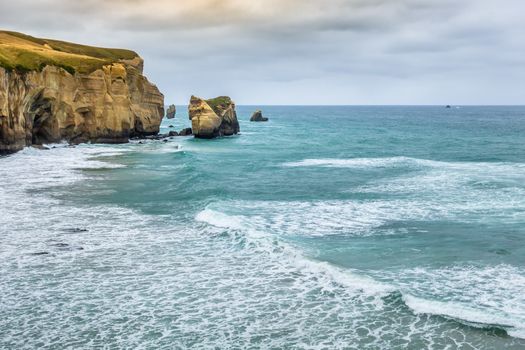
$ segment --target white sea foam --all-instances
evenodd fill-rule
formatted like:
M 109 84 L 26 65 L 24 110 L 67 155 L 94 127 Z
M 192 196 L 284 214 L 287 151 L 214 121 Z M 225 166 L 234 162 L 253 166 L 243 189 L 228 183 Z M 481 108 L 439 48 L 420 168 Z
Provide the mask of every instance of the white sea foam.
M 69 191 L 93 191 L 91 173 L 78 170 L 113 167 L 105 156 L 123 151 L 118 147 L 85 146 L 47 151 L 29 150 L 2 159 L 0 195 L 0 250 L 1 330 L 0 348 L 59 348 L 67 344 L 80 348 L 244 348 L 248 347 L 342 349 L 354 344 L 361 349 L 394 348 L 445 348 L 458 344 L 478 348 L 496 348 L 507 345 L 516 346 L 513 340 L 489 337 L 429 318 L 404 312 L 402 307 L 385 299 L 397 286 L 355 270 L 345 269 L 309 258 L 298 248 L 282 240 L 276 232 L 286 232 L 295 227 L 297 232 L 328 232 L 350 225 L 365 231 L 397 216 L 380 217 L 381 212 L 405 213 L 411 206 L 403 202 L 386 205 L 384 200 L 374 203 L 339 201 L 322 201 L 312 204 L 301 202 L 257 202 L 231 201 L 215 203 L 195 214 L 196 222 L 183 220 L 175 213 L 169 216 L 149 215 L 116 205 L 72 203 L 66 199 Z M 395 205 L 401 205 L 402 210 L 396 212 Z M 48 255 L 30 255 L 46 251 Z M 360 212 L 370 216 L 360 219 Z M 302 231 L 301 221 L 308 229 Z
M 283 164 L 289 167 L 330 167 L 364 169 L 369 169 L 381 167 L 392 168 L 398 167 L 407 170 L 388 177 L 380 178 L 358 187 L 352 187 L 342 192 L 358 193 L 383 194 L 387 197 L 395 195 L 396 200 L 371 200 L 366 202 L 350 201 L 339 205 L 350 210 L 345 213 L 343 209 L 334 209 L 332 215 L 313 215 L 321 220 L 325 219 L 329 222 L 335 218 L 364 218 L 366 224 L 377 227 L 383 222 L 395 221 L 404 217 L 408 220 L 434 220 L 438 219 L 480 222 L 490 222 L 503 219 L 506 224 L 525 221 L 525 163 L 457 162 L 448 162 L 402 157 L 385 158 L 323 159 L 306 159 L 302 161 Z M 352 230 L 356 225 L 341 219 L 341 223 Z M 309 215 L 305 215 L 307 223 Z M 406 199 L 398 198 L 405 195 Z
M 217 227 L 238 230 L 242 230 L 248 239 L 259 248 L 270 254 L 275 254 L 277 248 L 280 253 L 278 260 L 285 259 L 299 270 L 308 273 L 318 276 L 323 276 L 352 290 L 366 293 L 369 295 L 377 295 L 384 296 L 393 291 L 393 289 L 370 278 L 353 273 L 350 269 L 342 269 L 328 263 L 315 260 L 308 258 L 299 251 L 290 245 L 276 239 L 276 237 L 269 234 L 257 230 L 252 223 L 244 221 L 242 217 L 229 215 L 214 210 L 206 209 L 196 214 L 196 220 L 204 222 Z
M 243 202 L 229 202 L 217 204 L 234 211 L 249 213 L 257 209 L 259 216 L 228 215 L 216 210 L 207 209 L 197 214 L 196 219 L 217 227 L 234 230 L 241 230 L 250 242 L 267 253 L 275 255 L 276 247 L 279 246 L 279 255 L 271 258 L 281 261 L 286 261 L 297 270 L 316 277 L 321 285 L 328 290 L 331 283 L 336 283 L 345 288 L 348 293 L 360 294 L 369 296 L 378 295 L 384 296 L 397 290 L 402 292 L 404 302 L 417 314 L 439 315 L 467 323 L 500 326 L 513 336 L 521 337 L 525 324 L 525 298 L 521 292 L 525 286 L 525 276 L 514 267 L 502 265 L 493 267 L 481 268 L 455 267 L 438 270 L 415 269 L 403 271 L 391 276 L 380 271 L 372 275 L 375 279 L 349 269 L 343 269 L 328 263 L 310 259 L 294 247 L 279 240 L 288 229 L 303 230 L 310 224 L 307 219 L 323 211 L 316 206 L 306 207 L 300 203 L 283 205 L 279 203 Z M 329 213 L 321 214 L 341 219 L 341 208 L 344 204 L 334 203 Z M 314 223 L 324 221 L 312 219 L 312 229 L 322 232 L 323 228 L 316 227 Z M 390 212 L 382 207 L 377 210 L 377 214 Z M 297 219 L 297 223 L 294 227 L 288 223 Z M 398 219 L 404 218 L 407 213 L 400 213 Z M 376 305 L 383 305 L 379 299 L 375 299 Z M 390 211 L 394 211 L 396 206 L 392 206 Z M 378 222 L 367 221 L 373 225 Z M 277 226 L 269 224 L 278 222 Z
M 363 158 L 341 159 L 334 158 L 334 159 L 327 158 L 319 159 L 305 159 L 300 161 L 283 163 L 283 166 L 288 167 L 323 167 L 346 168 L 364 168 L 383 167 L 402 166 L 410 163 L 417 164 L 417 160 L 405 157 L 392 157 L 390 158 Z
M 467 170 L 474 169 L 478 169 L 486 171 L 492 171 L 496 170 L 502 172 L 519 169 L 525 172 L 525 163 L 487 162 L 455 162 L 439 161 L 399 156 L 396 157 L 362 158 L 333 158 L 305 159 L 300 161 L 283 163 L 282 165 L 286 167 L 327 167 L 350 168 L 359 168 L 408 167 L 430 167 Z
M 64 185 L 78 181 L 85 176 L 78 169 L 120 168 L 125 165 L 92 159 L 101 156 L 113 156 L 127 152 L 122 149 L 106 147 L 102 148 L 86 145 L 74 148 L 64 147 L 59 147 L 47 150 L 41 150 L 33 148 L 27 148 L 13 155 L 2 158 L 2 166 L 0 169 L 0 177 L 4 181 L 1 189 L 5 195 L 16 192 L 24 191 L 56 185 Z
M 472 324 L 478 324 L 481 326 L 492 325 L 506 328 L 513 327 L 512 322 L 506 317 L 492 313 L 488 313 L 468 306 L 452 302 L 434 301 L 415 297 L 409 294 L 403 294 L 403 301 L 417 314 L 428 314 L 448 317 L 459 320 L 468 322 Z
M 377 231 L 386 225 L 402 221 L 420 221 L 457 220 L 463 222 L 473 222 L 503 220 L 508 223 L 521 222 L 525 214 L 525 197 L 516 196 L 515 193 L 508 195 L 504 192 L 495 191 L 488 194 L 481 192 L 468 193 L 458 188 L 455 192 L 451 190 L 445 194 L 441 194 L 421 191 L 418 195 L 405 199 L 375 200 L 337 200 L 305 202 L 301 201 L 228 201 L 215 204 L 211 208 L 226 208 L 229 215 L 245 217 L 255 226 L 281 235 L 310 236 L 345 235 L 359 236 L 381 233 L 385 234 L 396 233 L 388 230 Z
M 407 306 L 413 310 L 417 314 L 422 314 L 437 315 L 463 322 L 467 325 L 480 328 L 493 327 L 497 327 L 505 330 L 510 336 L 525 339 L 525 322 L 521 316 L 519 319 L 510 315 L 491 310 L 481 310 L 470 306 L 448 301 L 447 302 L 424 299 L 415 297 L 409 294 L 403 294 L 403 300 Z
M 332 234 L 360 235 L 377 234 L 382 226 L 401 221 L 447 221 L 469 223 L 507 224 L 522 223 L 525 219 L 525 165 L 520 163 L 441 162 L 399 157 L 382 159 L 332 160 L 320 159 L 284 164 L 288 167 L 312 166 L 350 168 L 405 167 L 411 171 L 385 179 L 380 179 L 359 188 L 354 192 L 397 195 L 388 199 L 348 200 L 337 200 L 306 202 L 296 201 L 232 201 L 216 203 L 211 208 L 225 208 L 239 229 L 238 221 L 243 220 L 242 229 L 274 234 L 278 236 L 294 235 L 305 236 L 324 236 Z M 383 291 L 400 290 L 405 303 L 417 316 L 439 315 L 465 324 L 482 328 L 493 326 L 504 328 L 511 336 L 523 338 L 525 326 L 525 300 L 522 292 L 525 287 L 525 280 L 522 272 L 511 266 L 499 265 L 491 267 L 477 267 L 467 268 L 459 266 L 435 270 L 418 269 L 413 271 L 403 271 L 390 277 L 382 271 L 378 271 L 371 285 L 380 284 Z M 357 292 L 356 285 L 362 285 L 351 271 L 342 270 L 342 279 L 337 267 L 316 262 L 310 266 L 306 257 L 300 255 L 292 265 L 297 268 L 306 263 L 311 274 L 329 277 L 353 293 Z M 488 345 L 471 343 L 463 345 L 483 348 Z M 287 250 L 286 255 L 297 257 L 296 252 Z M 365 290 L 375 290 L 363 283 Z M 223 217 L 222 221 L 228 221 L 229 217 Z
M 421 276 L 421 270 L 412 272 L 418 274 L 418 278 L 412 278 L 411 271 L 402 272 L 402 276 L 393 275 L 390 279 L 378 272 L 381 278 L 373 278 L 358 271 L 339 267 L 307 257 L 298 249 L 268 232 L 261 232 L 261 227 L 258 221 L 239 215 L 228 215 L 217 210 L 205 209 L 196 215 L 197 220 L 229 232 L 242 231 L 242 237 L 246 239 L 244 243 L 249 246 L 251 254 L 260 257 L 267 256 L 267 263 L 276 264 L 271 269 L 276 273 L 288 276 L 295 271 L 295 286 L 303 288 L 305 295 L 311 292 L 312 282 L 326 293 L 336 293 L 340 305 L 345 305 L 356 328 L 362 317 L 370 317 L 370 313 L 380 313 L 383 317 L 374 321 L 376 329 L 368 328 L 367 332 L 373 333 L 375 339 L 386 339 L 391 331 L 399 338 L 403 338 L 409 343 L 415 338 L 421 337 L 421 333 L 428 335 L 426 342 L 428 347 L 446 347 L 447 342 L 458 345 L 478 347 L 486 347 L 485 340 L 465 342 L 465 330 L 454 326 L 454 322 L 441 329 L 440 321 L 426 316 L 439 315 L 470 325 L 477 322 L 484 329 L 484 324 L 498 326 L 506 329 L 510 335 L 519 336 L 522 325 L 518 319 L 514 319 L 510 324 L 507 316 L 498 309 L 480 309 L 470 306 L 475 304 L 463 305 L 458 301 L 438 295 L 433 295 L 434 299 L 413 296 L 410 292 L 418 293 L 437 288 L 445 290 L 453 296 L 462 296 L 461 291 L 447 290 L 447 287 L 454 286 L 464 291 L 465 286 L 455 285 L 455 281 L 439 279 L 449 273 L 454 275 L 454 271 L 443 272 L 427 271 L 428 276 Z M 398 306 L 388 304 L 385 298 L 395 291 L 401 291 L 406 305 L 413 310 L 415 316 L 404 315 Z M 482 286 L 481 291 L 471 288 L 466 292 L 476 294 L 482 299 L 481 295 L 490 296 L 489 292 Z M 475 287 L 475 282 L 486 279 L 494 271 L 484 270 L 470 287 Z M 410 332 L 404 336 L 391 329 L 397 324 Z M 467 271 L 456 275 L 458 280 L 467 278 Z M 433 285 L 418 285 L 419 280 L 427 281 Z M 441 331 L 442 342 L 434 343 Z M 507 290 L 503 296 L 512 295 L 513 290 Z M 503 276 L 501 280 L 494 283 L 500 283 L 510 276 Z M 375 345 L 381 347 L 386 345 L 379 341 Z M 516 303 L 523 305 L 522 301 L 514 299 Z M 515 280 L 519 290 L 520 280 Z M 354 300 L 350 305 L 347 298 Z M 440 282 L 445 282 L 445 289 Z M 223 204 L 224 208 L 232 206 Z M 405 320 L 400 323 L 399 318 Z M 474 339 L 473 334 L 468 337 Z M 445 329 L 454 330 L 450 332 Z
M 198 221 L 205 222 L 218 227 L 236 229 L 242 229 L 242 219 L 234 216 L 230 216 L 226 215 L 214 210 L 209 209 L 205 209 L 197 214 L 195 218 Z
M 522 292 L 525 288 L 525 275 L 523 271 L 515 267 L 507 265 L 497 265 L 488 267 L 460 266 L 438 269 L 429 269 L 419 268 L 402 271 L 391 276 L 392 284 L 403 292 L 403 298 L 407 305 L 417 313 L 440 315 L 475 324 L 500 326 L 514 336 L 523 337 L 523 330 L 525 330 L 525 296 Z M 386 278 L 383 272 L 381 278 Z

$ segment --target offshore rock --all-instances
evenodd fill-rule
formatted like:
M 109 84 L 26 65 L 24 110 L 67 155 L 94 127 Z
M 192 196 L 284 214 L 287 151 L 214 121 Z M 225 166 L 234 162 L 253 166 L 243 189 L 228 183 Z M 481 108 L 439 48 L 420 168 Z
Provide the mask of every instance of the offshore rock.
M 57 142 L 64 140 L 74 144 L 83 142 L 106 143 L 127 143 L 130 137 L 141 137 L 158 134 L 164 112 L 164 98 L 155 85 L 151 84 L 143 75 L 143 61 L 135 52 L 116 49 L 102 49 L 67 43 L 46 41 L 50 44 L 41 44 L 43 40 L 25 36 L 23 34 L 0 31 L 0 56 L 13 52 L 24 53 L 24 55 L 5 56 L 10 60 L 0 60 L 0 153 L 8 153 L 20 150 L 26 146 Z M 67 66 L 59 61 L 61 59 L 75 66 Z M 21 59 L 28 56 L 33 58 L 25 62 Z M 53 50 L 52 45 L 63 45 Z M 37 56 L 31 56 L 34 52 L 38 52 Z M 49 64 L 46 59 L 54 59 Z M 69 48 L 73 53 L 67 52 Z
M 176 106 L 172 104 L 172 105 L 169 106 L 166 113 L 166 118 L 169 119 L 174 119 L 176 115 Z
M 255 111 L 250 119 L 251 122 L 264 122 L 268 121 L 268 118 L 264 117 L 263 118 L 262 111 L 260 110 L 256 110 L 258 111 Z
M 240 129 L 235 108 L 235 103 L 228 97 L 224 96 L 206 100 L 192 95 L 189 106 L 189 117 L 192 122 L 192 128 L 194 136 L 198 138 L 212 138 L 222 136 L 230 136 L 238 133 Z

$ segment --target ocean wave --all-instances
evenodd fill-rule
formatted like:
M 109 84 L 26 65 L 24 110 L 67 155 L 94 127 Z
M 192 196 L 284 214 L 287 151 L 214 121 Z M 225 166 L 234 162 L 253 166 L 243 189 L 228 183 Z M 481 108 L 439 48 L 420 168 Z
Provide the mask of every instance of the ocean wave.
M 525 276 L 522 270 L 510 265 L 497 265 L 484 267 L 466 266 L 455 266 L 438 269 L 430 269 L 418 268 L 401 271 L 390 275 L 384 272 L 376 274 L 381 280 L 388 279 L 392 285 L 403 293 L 403 301 L 417 314 L 430 314 L 451 318 L 475 327 L 495 327 L 503 329 L 510 335 L 525 339 L 525 297 L 522 292 L 525 285 Z
M 304 256 L 301 250 L 253 226 L 251 222 L 238 215 L 230 215 L 215 209 L 206 208 L 196 213 L 195 218 L 202 226 L 198 227 L 202 240 L 224 244 L 226 251 L 208 253 L 213 259 L 213 270 L 221 270 L 220 274 L 212 273 L 218 285 L 207 293 L 207 299 L 212 300 L 216 309 L 223 310 L 218 321 L 221 329 L 232 332 L 232 327 L 241 327 L 241 337 L 221 344 L 225 346 L 244 347 L 245 340 L 259 342 L 252 337 L 254 333 L 258 339 L 262 336 L 260 329 L 267 329 L 263 332 L 279 332 L 279 336 L 264 337 L 265 346 L 278 348 L 285 344 L 300 348 L 307 348 L 315 343 L 321 348 L 345 348 L 354 340 L 364 344 L 363 348 L 375 348 L 387 346 L 391 341 L 383 336 L 391 332 L 393 314 L 382 315 L 382 319 L 371 320 L 372 315 L 385 310 L 384 299 L 392 292 L 387 286 L 361 274 Z M 420 326 L 420 330 L 409 336 L 418 337 L 423 330 L 430 330 L 433 326 Z M 206 326 L 207 338 L 215 333 L 215 327 Z M 198 274 L 191 277 L 195 284 L 200 280 Z M 211 315 L 207 312 L 203 314 L 207 323 Z M 362 339 L 362 333 L 368 333 L 367 339 Z M 265 328 L 271 323 L 272 330 Z M 208 276 L 206 284 L 211 284 Z M 222 293 L 215 293 L 216 288 Z
M 219 211 L 209 209 L 205 209 L 196 214 L 195 220 L 220 228 L 226 228 L 234 230 L 242 230 L 251 243 L 256 243 L 257 248 L 264 250 L 267 254 L 274 254 L 279 251 L 279 259 L 285 259 L 296 268 L 301 271 L 317 275 L 325 276 L 328 280 L 336 282 L 346 287 L 356 291 L 365 292 L 369 295 L 384 296 L 393 291 L 390 287 L 376 281 L 372 279 L 355 273 L 348 269 L 343 269 L 329 263 L 315 260 L 307 257 L 291 245 L 279 240 L 272 236 L 255 228 L 241 217 L 228 215 Z
M 328 167 L 360 169 L 372 169 L 385 168 L 381 177 L 371 179 L 362 185 L 339 189 L 343 193 L 350 195 L 373 195 L 374 199 L 364 201 L 352 200 L 336 202 L 327 201 L 325 205 L 317 203 L 311 204 L 319 210 L 306 215 L 294 211 L 296 204 L 290 203 L 290 209 L 282 208 L 297 215 L 315 232 L 315 228 L 308 225 L 315 217 L 318 221 L 320 234 L 325 234 L 330 223 L 336 222 L 333 232 L 342 231 L 352 231 L 366 234 L 370 228 L 376 228 L 385 223 L 400 220 L 456 220 L 462 222 L 483 222 L 492 223 L 496 220 L 507 224 L 524 222 L 525 218 L 525 163 L 458 162 L 446 162 L 404 157 L 385 158 L 321 159 L 307 159 L 298 162 L 284 163 L 288 167 Z M 401 168 L 407 171 L 387 172 L 392 168 Z M 307 210 L 310 204 L 304 204 Z M 326 214 L 322 208 L 328 208 Z
M 322 167 L 345 168 L 367 169 L 368 168 L 389 168 L 400 167 L 423 168 L 442 168 L 461 170 L 483 169 L 485 171 L 493 171 L 504 172 L 509 170 L 514 171 L 518 170 L 525 171 L 525 163 L 488 162 L 456 162 L 440 161 L 400 156 L 395 157 L 361 158 L 330 158 L 304 159 L 299 161 L 282 163 L 283 167 Z
M 419 192 L 417 196 L 397 199 L 361 200 L 286 201 L 223 201 L 212 204 L 208 209 L 222 210 L 237 220 L 245 219 L 258 229 L 285 236 L 304 236 L 317 237 L 335 235 L 361 236 L 396 233 L 388 228 L 397 222 L 416 221 L 432 222 L 442 220 L 452 220 L 464 223 L 485 221 L 489 223 L 499 222 L 504 219 L 506 223 L 521 222 L 525 217 L 525 191 L 520 197 L 520 191 L 504 192 L 469 192 L 458 190 L 446 193 Z
M 402 166 L 410 163 L 417 164 L 418 160 L 413 158 L 401 157 L 391 157 L 387 158 L 362 158 L 342 159 L 332 158 L 310 159 L 306 159 L 294 162 L 288 162 L 281 164 L 285 167 L 323 167 L 346 168 L 364 168 L 385 167 Z
M 344 268 L 308 257 L 300 249 L 281 240 L 278 235 L 263 231 L 256 221 L 237 215 L 229 215 L 219 211 L 207 208 L 196 214 L 196 220 L 219 228 L 242 232 L 251 244 L 251 248 L 256 248 L 261 253 L 272 255 L 272 260 L 285 261 L 306 276 L 313 275 L 324 290 L 332 290 L 334 284 L 344 287 L 345 291 L 361 298 L 374 297 L 374 301 L 369 303 L 379 309 L 384 308 L 384 302 L 399 292 L 402 302 L 416 315 L 441 316 L 468 326 L 487 330 L 499 329 L 516 338 L 525 338 L 525 311 L 522 306 L 525 305 L 521 292 L 525 277 L 513 267 L 503 265 L 487 268 L 476 268 L 455 267 L 439 270 L 414 269 L 393 273 L 364 274 L 360 271 Z
M 198 213 L 195 217 L 196 221 L 204 222 L 217 227 L 235 229 L 243 229 L 242 218 L 234 216 L 227 215 L 223 213 L 214 210 L 208 209 L 204 209 Z
M 470 327 L 489 329 L 493 328 L 501 330 L 511 336 L 525 340 L 525 325 L 517 322 L 508 316 L 500 315 L 495 312 L 489 312 L 464 305 L 456 303 L 431 300 L 415 297 L 409 294 L 402 294 L 402 301 L 416 314 L 424 314 L 436 316 L 441 316 L 453 320 Z
M 512 327 L 512 325 L 508 323 L 508 318 L 492 314 L 489 314 L 480 310 L 456 303 L 431 300 L 415 297 L 409 294 L 403 294 L 402 298 L 406 305 L 412 309 L 417 314 L 429 314 L 450 317 L 454 319 L 466 321 L 472 324 L 478 324 L 501 327 L 505 328 Z
M 462 329 L 425 316 L 422 312 L 406 313 L 405 308 L 387 300 L 400 290 L 423 292 L 425 286 L 394 284 L 358 270 L 348 269 L 311 258 L 298 248 L 272 233 L 294 229 L 298 232 L 329 233 L 353 224 L 356 232 L 362 232 L 414 210 L 413 217 L 428 217 L 428 206 L 417 213 L 418 202 L 392 201 L 359 202 L 345 201 L 292 202 L 228 201 L 214 203 L 192 215 L 188 222 L 158 215 L 149 215 L 115 205 L 87 205 L 59 200 L 43 190 L 57 186 L 72 188 L 85 182 L 90 174 L 79 170 L 107 166 L 103 156 L 124 152 L 118 147 L 85 146 L 71 149 L 44 151 L 30 150 L 2 159 L 4 167 L 0 171 L 4 186 L 0 187 L 1 210 L 0 227 L 11 228 L 2 234 L 0 273 L 3 277 L 0 282 L 5 306 L 0 323 L 5 335 L 0 341 L 0 347 L 13 348 L 34 347 L 55 348 L 67 343 L 76 343 L 79 347 L 154 348 L 260 347 L 335 348 L 348 348 L 349 344 L 358 344 L 363 349 L 409 347 L 415 343 L 424 348 L 454 346 L 456 339 L 475 348 L 490 347 L 496 340 L 470 333 L 465 337 Z M 425 299 L 425 295 L 414 294 L 416 298 Z M 239 236 L 245 244 L 237 245 Z M 515 326 L 509 333 L 520 331 Z

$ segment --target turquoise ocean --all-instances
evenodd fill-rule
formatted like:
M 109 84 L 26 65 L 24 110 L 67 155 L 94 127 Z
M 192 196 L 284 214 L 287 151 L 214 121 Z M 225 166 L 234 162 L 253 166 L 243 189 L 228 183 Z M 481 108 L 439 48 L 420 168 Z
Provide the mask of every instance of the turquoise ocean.
M 50 150 L 27 149 L 0 159 L 0 349 L 467 349 L 525 349 L 525 107 L 420 107 L 238 106 L 241 135 L 209 141 L 177 136 L 166 142 L 151 140 L 120 145 L 56 145 Z M 162 133 L 190 126 L 185 106 L 179 106 L 176 119 L 162 121 Z M 270 120 L 266 123 L 249 123 L 249 116 L 259 107 Z

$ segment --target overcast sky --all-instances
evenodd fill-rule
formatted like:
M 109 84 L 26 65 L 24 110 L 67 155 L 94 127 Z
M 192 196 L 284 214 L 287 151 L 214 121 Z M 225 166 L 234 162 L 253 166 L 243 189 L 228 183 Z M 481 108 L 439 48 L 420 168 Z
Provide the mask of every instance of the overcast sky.
M 173 0 L 14 0 L 1 0 L 0 5 L 0 26 L 4 29 L 20 31 L 34 36 L 53 38 L 100 46 L 129 48 L 138 52 L 145 60 L 145 73 L 165 94 L 167 103 L 186 104 L 192 94 L 207 97 L 229 95 L 240 104 L 525 104 L 525 2 L 521 0 Z

